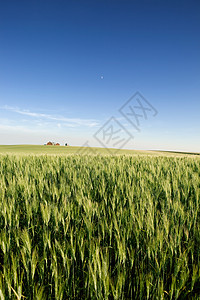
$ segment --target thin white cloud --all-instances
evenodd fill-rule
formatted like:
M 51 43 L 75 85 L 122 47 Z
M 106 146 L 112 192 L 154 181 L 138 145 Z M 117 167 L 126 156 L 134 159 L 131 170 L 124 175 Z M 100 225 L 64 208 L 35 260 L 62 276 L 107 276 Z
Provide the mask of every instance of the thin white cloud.
M 13 107 L 5 105 L 5 106 L 0 107 L 0 109 L 1 109 L 14 112 L 19 114 L 24 115 L 35 118 L 45 119 L 53 121 L 64 122 L 65 122 L 65 127 L 69 121 L 69 127 L 76 126 L 82 126 L 95 127 L 99 124 L 96 120 L 90 119 L 71 118 L 67 118 L 62 116 L 58 116 L 47 114 L 42 113 L 32 112 L 28 110 L 23 110 L 16 107 Z
M 30 133 L 38 133 L 38 130 L 29 128 L 23 126 L 9 125 L 4 125 L 0 124 L 0 130 L 5 132 L 8 131 L 19 133 L 19 132 Z M 41 132 L 44 133 L 48 133 L 48 131 L 46 130 L 40 130 L 40 134 Z

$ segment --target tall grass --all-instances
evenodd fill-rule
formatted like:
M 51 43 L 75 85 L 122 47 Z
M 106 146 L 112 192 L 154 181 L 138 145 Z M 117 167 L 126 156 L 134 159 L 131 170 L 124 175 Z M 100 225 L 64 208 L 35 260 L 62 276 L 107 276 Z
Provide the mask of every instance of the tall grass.
M 200 160 L 196 158 L 150 157 L 134 157 L 120 156 L 112 157 L 71 155 L 67 157 L 33 156 L 2 156 L 0 158 L 0 299 L 60 299 L 199 299 L 200 295 L 200 206 L 199 202 L 200 190 Z

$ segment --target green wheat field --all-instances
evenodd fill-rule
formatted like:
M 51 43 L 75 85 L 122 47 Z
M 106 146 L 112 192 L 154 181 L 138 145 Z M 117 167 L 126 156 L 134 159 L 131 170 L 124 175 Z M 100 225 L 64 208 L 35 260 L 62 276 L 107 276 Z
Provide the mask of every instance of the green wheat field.
M 81 154 L 77 147 L 33 146 L 0 146 L 0 299 L 32 299 L 36 300 L 55 299 L 120 299 L 200 299 L 200 156 L 187 154 L 144 151 L 134 151 L 122 150 L 113 156 L 113 150 L 98 149 Z

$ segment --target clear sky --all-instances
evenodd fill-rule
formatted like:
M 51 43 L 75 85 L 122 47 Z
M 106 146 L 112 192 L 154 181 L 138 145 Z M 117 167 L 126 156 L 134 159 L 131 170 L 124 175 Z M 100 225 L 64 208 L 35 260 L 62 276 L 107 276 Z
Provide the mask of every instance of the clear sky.
M 127 0 L 28 0 L 1 1 L 0 10 L 0 144 L 43 144 L 50 140 L 62 143 L 67 142 L 71 145 L 81 145 L 88 141 L 89 146 L 113 146 L 112 141 L 104 127 L 110 125 L 110 129 L 118 133 L 123 125 L 125 145 L 119 143 L 118 146 L 133 149 L 157 149 L 189 151 L 200 151 L 200 2 L 191 0 L 186 1 L 142 0 L 135 1 Z M 120 113 L 120 109 L 138 90 L 146 100 L 146 118 L 139 106 L 143 100 L 131 99 L 137 118 L 133 123 L 133 116 Z M 134 125 L 139 120 L 139 131 Z

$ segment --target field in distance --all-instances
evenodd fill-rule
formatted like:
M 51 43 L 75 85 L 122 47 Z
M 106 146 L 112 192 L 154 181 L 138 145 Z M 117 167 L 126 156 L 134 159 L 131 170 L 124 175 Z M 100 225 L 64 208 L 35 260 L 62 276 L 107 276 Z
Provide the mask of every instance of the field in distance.
M 166 151 L 134 150 L 120 149 L 116 151 L 116 149 L 111 149 L 90 147 L 68 146 L 57 146 L 35 145 L 0 145 L 0 154 L 20 154 L 24 155 L 25 154 L 30 155 L 34 154 L 39 155 L 63 155 L 70 154 L 101 155 L 115 155 L 113 154 L 122 155 L 143 155 L 164 156 L 162 155 L 169 156 L 181 156 L 196 155 L 200 155 L 199 153 L 194 153 L 174 152 Z

